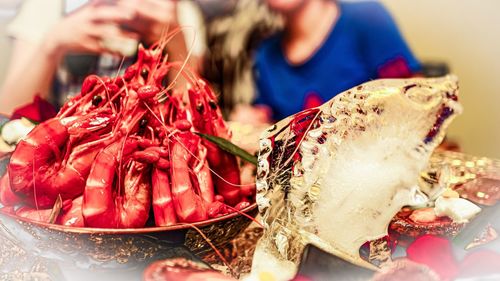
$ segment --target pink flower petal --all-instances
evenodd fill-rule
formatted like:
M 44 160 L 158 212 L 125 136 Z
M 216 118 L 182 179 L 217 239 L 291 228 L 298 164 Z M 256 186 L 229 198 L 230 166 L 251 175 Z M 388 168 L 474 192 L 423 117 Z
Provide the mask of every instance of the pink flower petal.
M 469 254 L 464 258 L 460 264 L 460 277 L 472 277 L 483 276 L 495 273 L 500 273 L 500 254 L 493 251 L 487 250 L 479 250 L 481 251 L 476 251 Z
M 423 235 L 415 240 L 407 249 L 407 258 L 415 262 L 427 265 L 429 267 L 437 273 L 443 280 L 451 280 L 458 274 L 459 270 L 457 262 L 453 255 L 451 244 L 447 239 L 430 235 Z

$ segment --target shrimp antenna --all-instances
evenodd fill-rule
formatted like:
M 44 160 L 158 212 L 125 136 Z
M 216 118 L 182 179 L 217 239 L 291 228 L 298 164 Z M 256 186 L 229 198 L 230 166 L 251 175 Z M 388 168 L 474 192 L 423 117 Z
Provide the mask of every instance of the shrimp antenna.
M 197 231 L 200 235 L 209 245 L 214 251 L 223 263 L 227 266 L 231 273 L 231 275 L 235 276 L 235 272 L 231 265 L 230 264 L 221 253 L 217 248 L 205 234 L 199 228 L 192 224 L 188 223 L 181 223 L 183 224 L 191 227 Z

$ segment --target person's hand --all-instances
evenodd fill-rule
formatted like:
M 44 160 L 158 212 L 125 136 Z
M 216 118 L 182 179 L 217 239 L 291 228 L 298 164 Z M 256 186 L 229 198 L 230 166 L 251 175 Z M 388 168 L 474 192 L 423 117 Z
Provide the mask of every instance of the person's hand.
M 117 53 L 117 51 L 111 49 L 105 44 L 105 40 L 114 39 L 133 39 L 138 38 L 136 34 L 129 31 L 125 31 L 118 26 L 124 22 L 128 21 L 132 18 L 133 14 L 128 10 L 118 6 L 108 5 L 102 4 L 97 1 L 93 1 L 63 18 L 58 24 L 56 24 L 48 34 L 45 42 L 49 52 L 54 55 L 61 56 L 68 52 L 111 53 Z
M 177 16 L 177 1 L 173 0 L 121 0 L 117 3 L 118 7 L 128 10 L 128 11 L 133 14 L 133 18 L 124 24 L 126 28 L 138 33 L 143 41 L 150 44 L 158 41 L 161 37 L 169 31 L 171 31 L 178 27 Z

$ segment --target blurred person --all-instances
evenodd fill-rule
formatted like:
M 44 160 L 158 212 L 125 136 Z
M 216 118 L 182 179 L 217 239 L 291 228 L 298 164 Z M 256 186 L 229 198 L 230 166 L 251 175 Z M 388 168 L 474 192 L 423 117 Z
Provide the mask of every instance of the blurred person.
M 379 78 L 405 78 L 419 73 L 420 65 L 405 42 L 394 21 L 384 7 L 376 1 L 364 1 L 348 2 L 329 0 L 266 0 L 268 6 L 284 18 L 284 29 L 266 40 L 259 46 L 255 59 L 255 75 L 257 90 L 257 96 L 254 103 L 259 106 L 251 108 L 243 106 L 237 107 L 232 116 L 233 120 L 244 120 L 254 116 L 267 116 L 271 119 L 279 120 L 307 108 L 318 106 L 345 90 L 367 81 Z M 270 108 L 272 114 L 268 114 Z
M 54 0 L 48 1 L 26 0 L 17 16 L 9 25 L 7 32 L 13 39 L 13 50 L 5 81 L 0 91 L 0 113 L 9 114 L 17 107 L 31 102 L 36 94 L 58 106 L 62 105 L 68 97 L 78 93 L 84 78 L 93 73 L 103 76 L 115 77 L 120 67 L 122 71 L 133 62 L 138 42 L 149 45 L 159 40 L 162 35 L 179 27 L 179 19 L 193 8 L 188 1 L 160 0 Z M 185 60 L 190 49 L 196 49 L 192 52 L 199 55 L 199 51 L 181 32 L 168 43 L 167 50 L 173 60 Z M 196 59 L 194 55 L 190 61 L 191 66 L 196 69 Z
M 280 29 L 281 21 L 271 13 L 263 1 L 247 0 L 198 0 L 206 18 L 207 42 L 208 46 L 203 70 L 204 75 L 211 83 L 214 88 L 220 92 L 219 102 L 225 114 L 230 112 L 235 104 L 251 104 L 255 91 L 253 75 L 253 54 L 258 44 L 265 38 Z

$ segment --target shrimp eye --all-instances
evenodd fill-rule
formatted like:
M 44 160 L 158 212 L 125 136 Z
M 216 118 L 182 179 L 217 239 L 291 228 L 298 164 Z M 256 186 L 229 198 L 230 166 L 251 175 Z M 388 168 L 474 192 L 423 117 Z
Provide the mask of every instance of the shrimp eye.
M 163 88 L 166 88 L 167 87 L 169 83 L 168 78 L 167 76 L 164 76 L 161 81 L 161 84 Z
M 196 109 L 200 114 L 203 113 L 204 107 L 202 103 L 198 103 L 196 106 Z
M 94 106 L 98 106 L 102 101 L 102 97 L 99 95 L 95 95 L 94 97 L 93 95 L 92 102 L 92 103 Z
M 215 101 L 211 100 L 209 100 L 209 106 L 210 106 L 212 110 L 216 110 L 217 109 L 217 105 Z
M 144 118 L 140 120 L 139 127 L 141 128 L 145 128 L 148 123 L 148 120 Z
M 145 68 L 142 69 L 140 74 L 142 78 L 146 80 L 149 74 L 149 71 Z

